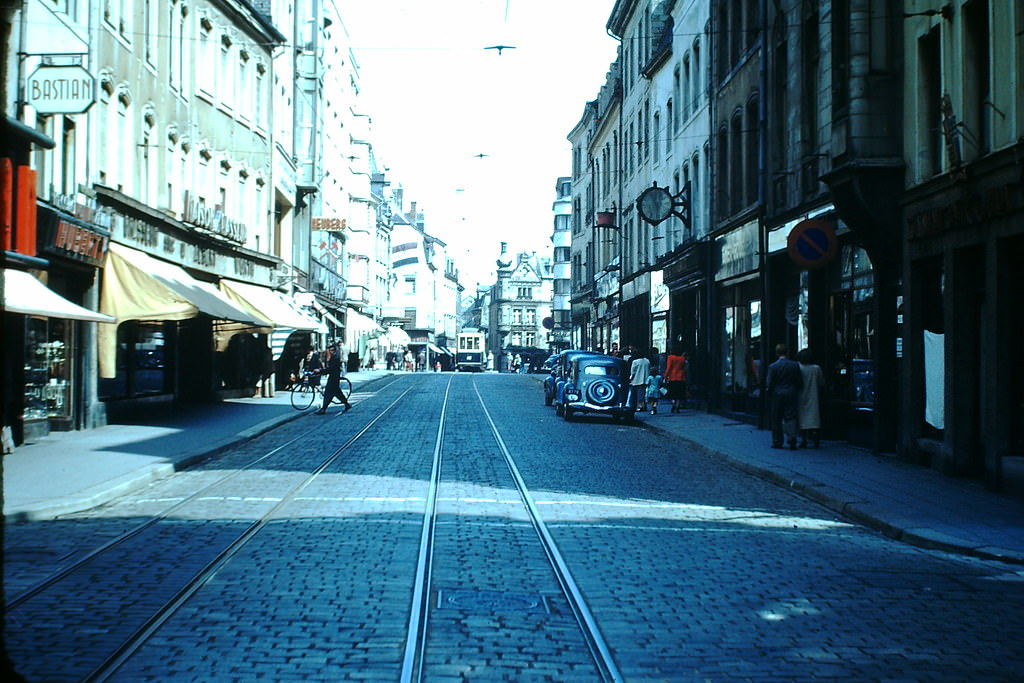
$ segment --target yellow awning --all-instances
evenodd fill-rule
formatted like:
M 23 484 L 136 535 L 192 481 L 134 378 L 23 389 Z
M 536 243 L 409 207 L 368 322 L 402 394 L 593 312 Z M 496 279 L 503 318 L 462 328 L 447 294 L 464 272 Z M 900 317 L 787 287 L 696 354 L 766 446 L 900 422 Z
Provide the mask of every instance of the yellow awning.
M 259 328 L 271 328 L 271 323 L 238 307 L 221 294 L 215 286 L 195 279 L 179 266 L 153 257 L 143 252 L 112 242 L 109 247 L 106 265 L 104 269 L 100 305 L 101 312 L 114 317 L 118 324 L 128 320 L 151 321 L 180 320 L 192 318 L 202 314 L 218 320 L 232 321 Z M 116 377 L 116 354 L 117 346 L 115 326 L 100 326 L 98 337 L 100 376 L 106 378 Z
M 271 321 L 275 328 L 282 328 L 327 332 L 326 326 L 318 320 L 294 307 L 285 295 L 266 287 L 229 280 L 221 280 L 219 284 L 221 291 L 232 301 L 258 317 Z
M 4 268 L 3 309 L 7 312 L 67 319 L 108 323 L 115 322 L 114 318 L 78 305 L 57 294 L 28 272 Z

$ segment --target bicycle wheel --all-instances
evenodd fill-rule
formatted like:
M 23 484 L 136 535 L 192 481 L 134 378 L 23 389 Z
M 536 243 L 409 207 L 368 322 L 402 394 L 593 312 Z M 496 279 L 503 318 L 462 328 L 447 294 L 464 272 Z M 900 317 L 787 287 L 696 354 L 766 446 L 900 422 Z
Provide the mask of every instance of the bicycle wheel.
M 304 382 L 292 389 L 290 398 L 292 406 L 296 409 L 301 411 L 309 408 L 313 403 L 316 397 L 317 393 L 314 388 Z
M 340 404 L 346 402 L 349 398 L 352 392 L 352 385 L 350 380 L 346 377 L 342 376 L 339 380 L 339 390 L 344 398 L 343 400 L 335 397 L 332 402 L 336 402 Z

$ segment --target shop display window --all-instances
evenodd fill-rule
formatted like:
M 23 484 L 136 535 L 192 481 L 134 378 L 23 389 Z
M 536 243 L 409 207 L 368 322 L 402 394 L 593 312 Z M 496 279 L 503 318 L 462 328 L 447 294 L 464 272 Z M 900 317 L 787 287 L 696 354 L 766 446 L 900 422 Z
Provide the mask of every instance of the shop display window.
M 873 268 L 867 253 L 860 247 L 847 245 L 843 247 L 841 259 L 842 267 L 834 284 L 835 291 L 831 300 L 831 311 L 834 347 L 833 351 L 834 365 L 830 381 L 832 394 L 850 401 L 855 405 L 865 409 L 873 407 L 875 397 L 874 356 L 875 351 L 874 300 L 874 287 Z
M 122 323 L 118 328 L 117 371 L 116 377 L 100 379 L 99 384 L 101 398 L 118 398 L 165 393 L 167 391 L 166 352 L 167 335 L 164 322 L 131 322 Z
M 68 418 L 72 415 L 71 361 L 74 357 L 70 322 L 62 319 L 31 316 L 25 316 L 24 414 L 25 420 L 36 420 L 50 418 Z
M 761 331 L 761 301 L 752 299 L 741 306 L 728 306 L 723 309 L 722 380 L 722 391 L 737 394 L 751 393 L 757 396 L 760 378 L 759 346 Z

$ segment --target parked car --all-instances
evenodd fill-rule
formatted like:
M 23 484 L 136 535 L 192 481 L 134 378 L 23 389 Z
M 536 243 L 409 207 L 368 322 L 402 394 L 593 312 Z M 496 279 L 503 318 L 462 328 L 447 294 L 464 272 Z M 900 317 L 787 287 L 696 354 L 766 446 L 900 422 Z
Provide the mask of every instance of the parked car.
M 600 355 L 577 355 L 570 360 L 567 375 L 561 389 L 560 399 L 562 415 L 568 422 L 576 413 L 593 413 L 609 415 L 617 419 L 633 419 L 634 413 L 629 401 L 629 369 L 626 361 L 616 357 Z
M 575 356 L 584 355 L 599 355 L 593 352 L 582 350 L 570 349 L 561 352 L 555 356 L 555 360 L 551 364 L 551 368 L 548 375 L 544 380 L 544 385 L 545 405 L 550 406 L 555 404 L 559 388 L 567 373 L 569 360 Z M 560 405 L 556 405 L 556 414 L 561 415 L 561 410 Z

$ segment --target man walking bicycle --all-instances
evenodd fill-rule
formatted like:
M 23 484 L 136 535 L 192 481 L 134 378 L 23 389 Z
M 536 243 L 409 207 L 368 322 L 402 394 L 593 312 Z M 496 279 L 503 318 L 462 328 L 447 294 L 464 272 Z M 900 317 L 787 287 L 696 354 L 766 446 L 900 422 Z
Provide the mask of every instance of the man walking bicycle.
M 352 407 L 347 398 L 341 390 L 340 386 L 341 368 L 341 362 L 339 350 L 337 344 L 330 344 L 326 351 L 325 366 L 327 373 L 327 381 L 324 391 L 324 398 L 322 408 L 315 413 L 321 415 L 325 414 L 327 408 L 335 397 L 340 398 L 344 405 L 343 412 L 347 412 Z

